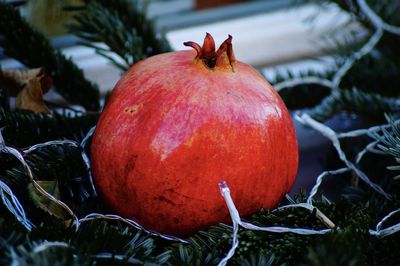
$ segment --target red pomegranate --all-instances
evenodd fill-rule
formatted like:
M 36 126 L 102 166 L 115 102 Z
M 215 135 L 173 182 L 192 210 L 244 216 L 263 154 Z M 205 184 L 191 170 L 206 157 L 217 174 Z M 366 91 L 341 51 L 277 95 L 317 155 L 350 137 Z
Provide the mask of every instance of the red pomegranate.
M 136 64 L 128 70 L 116 85 L 95 130 L 91 148 L 92 168 L 96 185 L 108 207 L 120 215 L 134 219 L 149 229 L 178 236 L 186 236 L 210 225 L 220 222 L 229 222 L 229 213 L 219 191 L 218 183 L 225 179 L 232 190 L 232 197 L 241 215 L 249 215 L 263 208 L 273 208 L 290 189 L 295 179 L 298 163 L 298 150 L 293 123 L 286 107 L 271 85 L 249 65 L 235 60 L 230 35 L 215 52 L 214 39 L 207 33 L 202 47 L 194 42 L 184 43 L 196 50 L 171 52 L 151 57 Z

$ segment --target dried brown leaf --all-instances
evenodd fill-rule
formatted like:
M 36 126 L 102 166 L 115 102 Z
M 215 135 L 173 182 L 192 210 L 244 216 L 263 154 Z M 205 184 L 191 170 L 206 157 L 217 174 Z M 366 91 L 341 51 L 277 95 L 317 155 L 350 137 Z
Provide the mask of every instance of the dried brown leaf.
M 33 78 L 28 81 L 23 90 L 20 91 L 16 97 L 16 108 L 19 109 L 28 110 L 32 111 L 36 113 L 50 113 L 50 111 L 44 102 L 42 90 L 40 80 L 36 78 Z
M 12 70 L 0 70 L 0 87 L 6 89 L 10 95 L 15 97 L 27 84 L 31 79 L 39 79 L 41 86 L 43 94 L 49 90 L 52 85 L 52 79 L 50 75 L 46 71 L 44 68 L 36 68 L 34 69 L 28 69 L 20 70 L 22 69 Z
M 64 220 L 65 218 L 64 213 L 64 209 L 59 205 L 51 200 L 47 197 L 40 193 L 32 184 L 28 184 L 28 192 L 34 204 L 39 208 L 60 219 Z M 56 199 L 61 199 L 59 188 L 58 181 L 36 181 L 39 185 Z

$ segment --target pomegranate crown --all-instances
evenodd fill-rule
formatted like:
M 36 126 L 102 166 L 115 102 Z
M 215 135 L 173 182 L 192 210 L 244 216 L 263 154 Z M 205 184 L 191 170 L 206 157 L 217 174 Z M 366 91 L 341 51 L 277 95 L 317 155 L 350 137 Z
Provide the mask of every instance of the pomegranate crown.
M 202 48 L 198 43 L 190 41 L 184 43 L 185 47 L 186 46 L 192 47 L 197 53 L 195 59 L 203 61 L 208 68 L 214 69 L 216 66 L 225 68 L 230 67 L 232 71 L 235 71 L 235 66 L 236 62 L 232 46 L 232 36 L 228 34 L 228 37 L 220 46 L 216 52 L 215 49 L 215 42 L 210 33 L 206 33 Z

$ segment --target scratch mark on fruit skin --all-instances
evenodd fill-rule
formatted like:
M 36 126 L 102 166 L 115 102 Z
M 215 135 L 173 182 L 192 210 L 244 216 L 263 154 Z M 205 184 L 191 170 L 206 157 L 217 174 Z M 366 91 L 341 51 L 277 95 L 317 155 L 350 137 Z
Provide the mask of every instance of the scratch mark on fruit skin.
M 159 197 L 158 195 L 158 200 L 162 202 L 165 202 L 173 206 L 175 206 L 175 203 L 172 201 L 166 198 L 165 196 L 161 195 Z
M 232 196 L 241 214 L 245 216 L 258 211 L 260 207 L 270 208 L 275 206 L 292 185 L 297 171 L 298 153 L 294 129 L 289 113 L 273 88 L 251 67 L 238 61 L 234 72 L 211 71 L 193 61 L 194 52 L 185 51 L 154 56 L 135 65 L 118 82 L 98 123 L 92 143 L 91 157 L 94 177 L 97 186 L 108 206 L 121 215 L 133 218 L 151 229 L 175 235 L 186 236 L 217 222 L 229 222 L 229 216 L 217 185 L 223 178 L 232 189 Z M 138 156 L 132 164 L 133 155 Z
M 128 107 L 125 108 L 124 111 L 126 113 L 133 115 L 139 111 L 143 106 L 143 104 L 138 104 Z

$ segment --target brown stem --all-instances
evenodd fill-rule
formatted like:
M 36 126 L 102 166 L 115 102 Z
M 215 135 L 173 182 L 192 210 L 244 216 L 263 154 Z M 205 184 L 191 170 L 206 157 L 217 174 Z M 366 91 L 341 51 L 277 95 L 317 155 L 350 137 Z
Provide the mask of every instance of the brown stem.
M 216 66 L 221 68 L 225 68 L 230 67 L 233 72 L 235 71 L 235 64 L 236 62 L 232 46 L 232 35 L 227 35 L 229 36 L 220 46 L 216 52 L 215 49 L 215 43 L 213 37 L 207 32 L 202 47 L 198 44 L 194 42 L 190 41 L 184 43 L 185 46 L 189 46 L 196 50 L 197 54 L 195 59 L 201 59 L 209 68 L 214 69 Z

